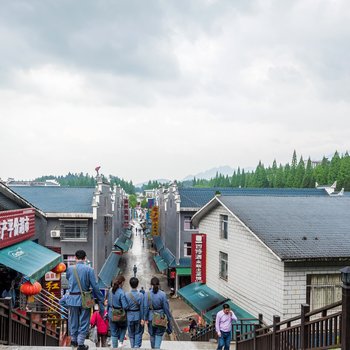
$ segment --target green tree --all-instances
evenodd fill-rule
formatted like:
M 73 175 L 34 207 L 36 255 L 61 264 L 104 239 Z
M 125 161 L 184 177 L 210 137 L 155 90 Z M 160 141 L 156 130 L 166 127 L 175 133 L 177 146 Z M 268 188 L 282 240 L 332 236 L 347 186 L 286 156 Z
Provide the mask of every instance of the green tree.
M 309 156 L 307 163 L 304 175 L 302 182 L 302 186 L 300 187 L 307 188 L 313 188 L 315 185 L 315 180 L 313 172 L 312 163 L 310 158 Z
M 333 184 L 337 180 L 339 173 L 341 164 L 341 160 L 339 155 L 337 151 L 336 151 L 333 156 L 329 166 L 328 178 L 328 182 L 329 184 Z
M 128 200 L 129 198 L 129 206 L 134 209 L 136 207 L 137 203 L 137 198 L 135 194 L 130 194 Z
M 298 188 L 302 187 L 302 185 L 305 173 L 305 164 L 302 156 L 301 156 L 298 164 L 296 170 L 293 187 Z

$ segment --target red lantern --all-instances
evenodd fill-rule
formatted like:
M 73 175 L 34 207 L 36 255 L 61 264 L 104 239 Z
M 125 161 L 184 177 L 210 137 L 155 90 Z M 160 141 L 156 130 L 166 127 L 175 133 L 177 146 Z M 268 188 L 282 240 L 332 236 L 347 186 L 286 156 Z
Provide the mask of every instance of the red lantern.
M 65 271 L 66 271 L 66 265 L 62 262 L 60 263 L 54 267 L 51 271 L 57 274 L 59 274 Z
M 41 292 L 42 288 L 41 284 L 38 282 L 34 282 L 33 284 L 28 281 L 28 282 L 23 283 L 20 287 L 20 292 L 28 296 L 28 302 L 33 302 L 34 300 L 33 294 L 34 295 L 35 295 Z

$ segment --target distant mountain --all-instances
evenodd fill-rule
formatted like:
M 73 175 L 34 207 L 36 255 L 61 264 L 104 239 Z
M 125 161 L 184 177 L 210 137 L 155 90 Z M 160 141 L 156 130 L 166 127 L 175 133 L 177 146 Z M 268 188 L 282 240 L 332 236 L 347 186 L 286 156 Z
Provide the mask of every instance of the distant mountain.
M 227 175 L 232 176 L 233 172 L 234 174 L 235 169 L 229 166 L 225 165 L 225 166 L 216 167 L 196 174 L 194 175 L 189 175 L 185 177 L 182 181 L 186 181 L 191 180 L 195 177 L 197 179 L 208 179 L 215 178 L 217 172 L 218 173 L 226 176 Z
M 167 179 L 155 179 L 150 181 L 157 181 L 158 183 L 165 184 L 171 182 L 171 180 Z M 143 185 L 147 185 L 148 183 L 148 181 L 144 181 L 146 182 L 139 183 L 134 186 L 137 188 L 142 188 Z

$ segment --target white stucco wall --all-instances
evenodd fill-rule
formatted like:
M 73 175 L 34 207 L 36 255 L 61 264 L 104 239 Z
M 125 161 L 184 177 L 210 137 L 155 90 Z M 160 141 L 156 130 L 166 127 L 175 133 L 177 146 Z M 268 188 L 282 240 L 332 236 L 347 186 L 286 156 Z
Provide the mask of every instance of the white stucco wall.
M 281 315 L 283 311 L 284 281 L 284 265 L 260 242 L 253 236 L 247 228 L 243 225 L 224 208 L 219 206 L 202 219 L 199 224 L 199 233 L 207 233 L 207 285 L 224 296 L 231 299 L 234 303 L 250 313 L 255 317 L 262 313 L 265 321 L 269 323 L 272 322 L 273 315 Z M 219 252 L 221 251 L 228 254 L 228 280 L 226 281 L 219 277 Z M 220 239 L 220 215 L 228 215 L 228 240 Z

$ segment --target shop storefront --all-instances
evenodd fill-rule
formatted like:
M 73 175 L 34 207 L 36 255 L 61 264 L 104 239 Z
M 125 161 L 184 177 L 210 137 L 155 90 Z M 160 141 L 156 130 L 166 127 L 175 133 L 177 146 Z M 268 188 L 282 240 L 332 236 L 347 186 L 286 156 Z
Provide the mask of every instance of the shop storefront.
M 62 260 L 62 256 L 30 240 L 35 236 L 35 208 L 24 208 L 24 209 L 8 210 L 0 211 L 0 275 L 1 285 L 0 296 L 5 297 L 10 292 L 15 295 L 14 306 L 18 306 L 19 292 L 20 285 L 26 282 L 33 283 L 40 280 L 45 274 L 56 267 Z

